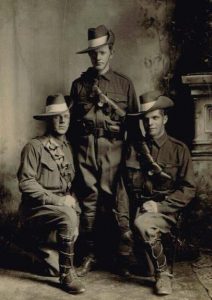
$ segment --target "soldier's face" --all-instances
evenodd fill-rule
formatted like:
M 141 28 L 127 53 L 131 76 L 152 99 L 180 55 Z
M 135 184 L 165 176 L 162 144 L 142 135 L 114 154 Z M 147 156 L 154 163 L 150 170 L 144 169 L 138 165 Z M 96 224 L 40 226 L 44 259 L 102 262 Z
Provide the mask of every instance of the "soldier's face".
M 113 54 L 113 50 L 110 50 L 108 45 L 106 45 L 99 47 L 99 48 L 89 52 L 90 59 L 93 66 L 99 73 L 103 73 L 107 71 L 109 69 L 110 61 L 112 58 Z
M 166 124 L 168 119 L 167 115 L 165 115 L 163 110 L 158 109 L 151 112 L 145 114 L 143 118 L 144 129 L 145 129 L 147 135 L 148 135 L 154 138 L 158 138 L 163 135 L 163 134 L 165 130 L 165 124 Z
M 68 111 L 65 112 L 59 115 L 53 116 L 51 119 L 51 126 L 52 132 L 53 134 L 58 136 L 63 135 L 67 132 L 69 126 L 70 120 L 70 112 Z

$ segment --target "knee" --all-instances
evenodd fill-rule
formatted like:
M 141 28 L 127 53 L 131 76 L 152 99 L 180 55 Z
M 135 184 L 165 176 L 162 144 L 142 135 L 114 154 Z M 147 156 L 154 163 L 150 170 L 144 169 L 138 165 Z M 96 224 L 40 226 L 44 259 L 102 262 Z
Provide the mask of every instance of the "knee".
M 73 234 L 73 233 L 78 226 L 78 217 L 74 209 L 72 208 L 67 207 L 66 211 L 62 212 L 61 211 L 61 216 L 60 221 L 58 225 L 59 225 L 60 229 L 67 231 L 67 233 L 68 235 Z
M 146 241 L 150 239 L 155 235 L 154 224 L 152 222 L 151 218 L 149 218 L 147 214 L 142 214 L 144 215 L 140 215 L 135 219 L 134 224 L 134 225 L 136 229 L 139 233 L 144 241 Z

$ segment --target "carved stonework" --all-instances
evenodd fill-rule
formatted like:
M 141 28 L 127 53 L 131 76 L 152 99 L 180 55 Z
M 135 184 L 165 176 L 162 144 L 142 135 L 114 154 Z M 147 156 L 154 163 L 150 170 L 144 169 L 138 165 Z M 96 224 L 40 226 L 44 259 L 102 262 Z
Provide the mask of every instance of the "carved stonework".
M 192 96 L 194 100 L 195 114 L 194 122 L 195 134 L 193 141 L 193 145 L 192 156 L 195 174 L 197 179 L 197 197 L 206 199 L 209 205 L 211 201 L 212 195 L 212 131 L 212 73 L 197 73 L 195 74 L 189 74 L 185 76 L 182 76 L 182 82 L 190 87 Z
M 192 155 L 193 163 L 197 186 L 196 197 L 196 207 L 193 211 L 193 215 L 191 223 L 191 230 L 194 234 L 195 239 L 198 241 L 198 244 L 204 247 L 212 247 L 211 239 L 212 229 L 211 225 L 212 205 L 212 128 L 212 73 L 197 73 L 195 74 L 189 74 L 185 76 L 182 76 L 182 82 L 190 87 L 192 96 L 194 101 L 195 114 L 194 121 L 195 134 L 194 134 Z
M 189 74 L 185 76 L 182 76 L 183 83 L 188 85 L 191 89 L 191 95 L 193 96 L 195 109 L 195 118 L 194 122 L 195 132 L 195 136 L 193 142 L 193 146 L 192 155 L 194 161 L 212 161 L 212 74 L 208 73 L 207 74 L 201 73 L 203 74 Z

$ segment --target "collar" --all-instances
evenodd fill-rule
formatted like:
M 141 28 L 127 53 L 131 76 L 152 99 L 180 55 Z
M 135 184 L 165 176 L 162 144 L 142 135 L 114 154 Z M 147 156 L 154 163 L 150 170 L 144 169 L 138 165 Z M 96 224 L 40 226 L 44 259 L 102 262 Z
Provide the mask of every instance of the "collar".
M 97 71 L 92 67 L 89 67 L 86 72 L 82 73 L 82 75 L 80 76 L 82 76 L 89 79 L 89 80 L 91 79 L 93 80 L 95 78 L 103 78 L 109 81 L 112 79 L 113 73 L 113 71 L 110 67 L 109 70 L 107 72 L 101 75 L 98 75 Z
M 109 68 L 109 70 L 104 74 L 100 75 L 100 77 L 102 77 L 109 81 L 110 81 L 113 75 L 113 72 L 111 68 Z
M 156 144 L 157 147 L 160 148 L 161 148 L 162 145 L 167 141 L 168 137 L 167 132 L 166 134 L 166 130 L 163 135 L 160 137 L 156 139 L 150 138 L 152 137 L 147 137 L 147 139 L 148 141 L 153 143 Z
M 62 140 L 58 139 L 50 134 L 46 136 L 45 145 L 49 144 L 48 143 L 49 141 L 51 145 L 55 146 L 55 148 L 59 147 L 63 147 L 61 146 L 66 145 L 67 147 L 68 143 L 68 142 L 65 136 L 64 135 L 64 139 Z

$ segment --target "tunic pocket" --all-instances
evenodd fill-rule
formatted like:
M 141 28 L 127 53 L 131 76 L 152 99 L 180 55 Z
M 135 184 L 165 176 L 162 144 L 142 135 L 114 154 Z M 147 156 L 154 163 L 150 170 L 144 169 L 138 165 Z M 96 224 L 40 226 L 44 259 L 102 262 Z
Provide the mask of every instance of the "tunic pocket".
M 175 179 L 179 169 L 180 165 L 181 164 L 169 162 L 166 162 L 162 163 L 164 162 L 160 163 L 159 164 L 165 172 L 172 176 L 173 179 Z
M 60 174 L 57 165 L 53 160 L 49 154 L 45 152 L 42 153 L 41 162 L 41 173 L 39 181 L 42 186 L 47 189 L 54 189 L 58 190 L 60 187 Z
M 121 94 L 112 92 L 107 92 L 107 97 L 111 100 L 121 109 L 126 112 L 128 103 L 126 95 Z M 120 116 L 111 105 L 108 106 L 111 106 L 111 114 L 110 116 L 112 120 L 116 121 L 120 121 L 124 118 Z
M 44 159 L 41 159 L 41 164 L 42 166 L 50 171 L 56 170 L 54 169 L 57 167 L 56 163 L 52 161 L 48 161 Z
M 113 101 L 121 108 L 125 110 L 127 106 L 128 102 L 128 100 L 126 96 L 126 95 L 120 93 L 108 92 L 107 93 L 108 98 L 109 98 Z
M 171 176 L 171 179 L 161 178 L 163 177 L 156 178 L 158 179 L 154 181 L 154 188 L 157 190 L 171 190 L 174 188 L 180 165 L 179 163 L 171 162 L 159 162 L 158 160 L 158 163 L 161 167 L 164 172 Z
M 179 163 L 165 162 L 159 162 L 159 164 L 162 168 L 164 172 L 168 173 L 172 178 L 174 180 L 176 179 L 177 175 L 180 165 Z

